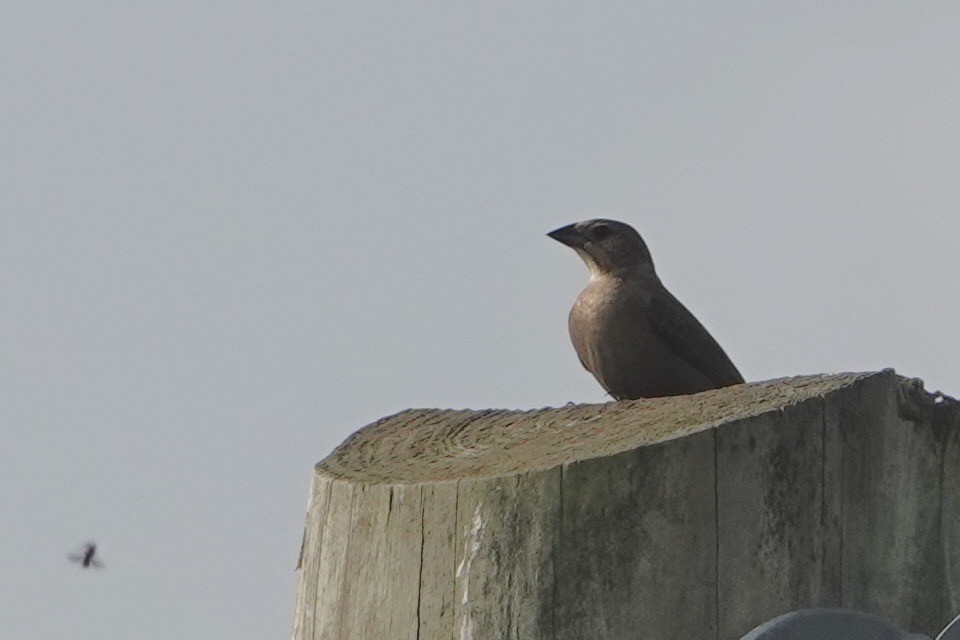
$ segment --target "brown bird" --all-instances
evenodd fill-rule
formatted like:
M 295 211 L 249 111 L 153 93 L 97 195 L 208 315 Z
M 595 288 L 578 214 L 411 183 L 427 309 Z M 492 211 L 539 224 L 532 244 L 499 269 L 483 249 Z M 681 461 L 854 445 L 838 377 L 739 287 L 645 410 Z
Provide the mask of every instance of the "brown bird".
M 569 330 L 573 344 L 582 364 L 616 400 L 682 395 L 743 383 L 744 379 L 720 346 L 695 317 L 663 285 L 657 275 L 648 248 L 638 233 L 628 225 L 614 220 L 596 219 L 568 225 L 550 232 L 548 236 L 574 249 L 589 267 L 590 275 L 588 285 L 579 295 L 569 315 Z
M 92 542 L 88 542 L 80 553 L 72 554 L 68 556 L 68 559 L 79 564 L 84 568 L 88 568 L 92 567 L 96 568 L 100 568 L 104 567 L 103 563 L 98 560 L 95 556 L 96 555 L 97 545 Z

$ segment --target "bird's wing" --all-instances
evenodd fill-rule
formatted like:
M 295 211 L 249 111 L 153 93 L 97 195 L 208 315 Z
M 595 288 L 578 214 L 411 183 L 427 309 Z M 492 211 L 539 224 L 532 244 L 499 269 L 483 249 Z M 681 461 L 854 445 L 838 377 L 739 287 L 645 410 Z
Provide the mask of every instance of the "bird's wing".
M 719 387 L 743 383 L 744 379 L 721 347 L 690 311 L 666 289 L 661 286 L 648 299 L 648 317 L 651 327 L 671 350 Z
M 75 562 L 79 562 L 83 560 L 83 556 L 79 554 L 70 554 L 67 556 L 68 560 Z
M 96 568 L 104 568 L 105 564 L 100 561 L 96 559 L 92 559 L 94 560 L 91 560 L 91 566 L 95 567 Z

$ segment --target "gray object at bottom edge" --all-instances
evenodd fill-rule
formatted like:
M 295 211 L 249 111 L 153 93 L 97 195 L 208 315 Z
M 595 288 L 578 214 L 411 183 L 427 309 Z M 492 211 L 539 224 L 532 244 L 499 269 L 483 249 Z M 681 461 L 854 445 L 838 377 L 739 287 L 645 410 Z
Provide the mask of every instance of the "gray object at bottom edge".
M 804 609 L 783 614 L 762 624 L 743 636 L 740 640 L 931 640 L 927 635 L 909 633 L 902 630 L 880 617 L 851 610 L 837 609 Z M 939 635 L 937 640 L 960 640 L 960 627 L 956 620 Z

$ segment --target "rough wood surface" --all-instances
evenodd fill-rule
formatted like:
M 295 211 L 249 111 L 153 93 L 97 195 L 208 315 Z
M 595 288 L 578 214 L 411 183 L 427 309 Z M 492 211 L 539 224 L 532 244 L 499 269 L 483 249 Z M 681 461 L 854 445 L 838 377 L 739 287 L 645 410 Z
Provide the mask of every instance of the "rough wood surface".
M 719 590 L 721 617 L 720 637 L 737 637 L 760 620 L 775 616 L 795 602 L 838 603 L 834 589 L 836 581 L 823 563 L 833 537 L 834 515 L 824 501 L 826 472 L 823 445 L 823 412 L 821 403 L 804 403 L 788 413 L 771 412 L 717 430 Z
M 684 397 L 521 411 L 407 410 L 359 430 L 317 466 L 309 500 L 293 638 L 457 640 L 515 639 L 529 640 L 737 638 L 764 619 L 803 606 L 844 606 L 884 615 L 905 628 L 934 634 L 960 610 L 960 408 L 954 400 L 926 395 L 920 385 L 890 372 L 805 376 L 737 386 Z

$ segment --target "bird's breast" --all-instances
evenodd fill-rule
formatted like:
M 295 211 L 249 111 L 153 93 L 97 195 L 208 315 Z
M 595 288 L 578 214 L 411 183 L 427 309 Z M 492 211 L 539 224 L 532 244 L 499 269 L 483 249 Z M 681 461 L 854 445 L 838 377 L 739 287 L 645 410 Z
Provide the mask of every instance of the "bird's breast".
M 572 341 L 581 361 L 587 369 L 596 374 L 599 368 L 603 352 L 611 348 L 618 349 L 620 343 L 628 334 L 631 341 L 636 340 L 643 319 L 640 315 L 625 313 L 624 296 L 617 281 L 595 279 L 582 291 L 572 307 L 569 318 L 569 328 Z M 631 314 L 635 317 L 624 317 Z
M 619 280 L 593 280 L 579 296 L 570 312 L 569 327 L 572 341 L 581 362 L 614 398 L 654 397 L 687 393 L 710 388 L 709 381 L 670 347 L 653 327 L 649 316 L 651 291 L 644 287 L 629 287 Z

